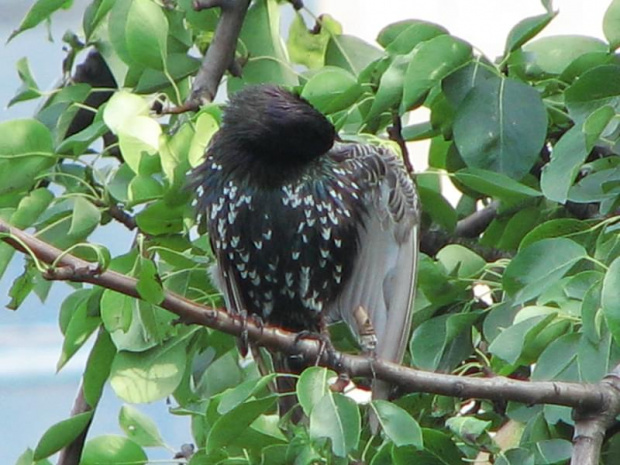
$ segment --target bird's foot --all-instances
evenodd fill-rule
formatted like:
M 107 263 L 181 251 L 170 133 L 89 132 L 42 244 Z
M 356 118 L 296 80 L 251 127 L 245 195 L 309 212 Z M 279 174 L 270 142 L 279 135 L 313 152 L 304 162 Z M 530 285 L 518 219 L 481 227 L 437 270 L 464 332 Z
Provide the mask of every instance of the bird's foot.
M 295 338 L 295 346 L 302 340 L 306 339 L 311 340 L 315 340 L 319 342 L 319 349 L 316 358 L 315 362 L 315 366 L 319 364 L 325 353 L 327 353 L 328 359 L 331 361 L 335 356 L 336 351 L 329 337 L 329 335 L 323 332 L 318 333 L 306 330 L 298 332 Z
M 364 355 L 375 356 L 376 352 L 377 340 L 374 327 L 366 309 L 360 305 L 355 310 L 353 314 L 359 336 L 359 342 Z

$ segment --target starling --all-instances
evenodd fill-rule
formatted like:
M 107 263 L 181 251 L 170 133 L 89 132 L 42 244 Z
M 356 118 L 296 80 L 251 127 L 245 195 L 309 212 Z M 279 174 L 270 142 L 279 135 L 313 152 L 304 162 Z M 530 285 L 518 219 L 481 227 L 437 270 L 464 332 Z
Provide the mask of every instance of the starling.
M 223 294 L 228 311 L 253 314 L 270 324 L 292 331 L 321 332 L 327 322 L 344 320 L 361 341 L 364 335 L 359 315 L 368 315 L 376 338 L 376 356 L 395 362 L 401 361 L 409 335 L 417 256 L 419 206 L 415 188 L 399 157 L 384 147 L 340 142 L 332 123 L 303 98 L 277 86 L 261 85 L 244 88 L 232 96 L 223 114 L 222 124 L 206 151 L 205 160 L 193 173 L 199 210 L 206 220 L 210 242 L 217 262 L 211 274 Z M 388 386 L 375 383 L 373 390 L 374 397 L 386 398 Z

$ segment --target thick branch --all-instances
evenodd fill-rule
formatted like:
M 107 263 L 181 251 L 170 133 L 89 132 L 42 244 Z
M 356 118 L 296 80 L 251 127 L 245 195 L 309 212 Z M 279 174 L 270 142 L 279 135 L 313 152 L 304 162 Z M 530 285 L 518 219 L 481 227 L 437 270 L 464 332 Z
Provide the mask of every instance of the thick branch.
M 408 391 L 425 392 L 463 398 L 480 398 L 484 399 L 521 402 L 530 405 L 544 403 L 569 406 L 581 412 L 598 411 L 609 406 L 618 404 L 618 391 L 607 381 L 590 385 L 562 382 L 523 382 L 502 377 L 486 378 L 469 378 L 421 371 L 374 358 L 321 350 L 318 341 L 306 339 L 297 340 L 296 334 L 271 326 L 260 326 L 250 320 L 244 321 L 236 315 L 229 314 L 224 310 L 204 307 L 171 292 L 167 292 L 160 306 L 179 316 L 184 323 L 207 326 L 235 336 L 247 333 L 248 340 L 273 350 L 288 353 L 299 353 L 307 362 L 313 362 L 320 356 L 319 364 L 354 377 L 378 378 L 399 386 Z M 60 250 L 0 220 L 0 233 L 8 234 L 2 239 L 23 253 L 25 244 L 40 261 L 50 264 L 58 260 L 55 268 L 46 273 L 47 279 L 63 279 L 78 282 L 86 282 L 122 293 L 140 299 L 136 286 L 136 279 L 111 271 L 96 272 L 92 264 L 69 254 L 62 256 Z
M 238 39 L 246 12 L 249 6 L 250 0 L 194 0 L 194 9 L 199 10 L 215 7 L 221 7 L 221 15 L 211 43 L 204 57 L 200 68 L 193 83 L 192 90 L 187 102 L 182 106 L 182 110 L 195 110 L 202 104 L 210 102 L 214 99 L 221 80 L 226 70 L 233 66 L 234 57 Z

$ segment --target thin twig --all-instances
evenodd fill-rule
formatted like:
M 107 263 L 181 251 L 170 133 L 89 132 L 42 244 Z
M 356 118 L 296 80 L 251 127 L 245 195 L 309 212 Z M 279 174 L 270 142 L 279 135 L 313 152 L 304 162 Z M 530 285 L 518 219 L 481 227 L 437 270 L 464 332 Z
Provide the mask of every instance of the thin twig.
M 414 168 L 411 162 L 407 146 L 405 141 L 402 135 L 402 122 L 400 117 L 395 110 L 392 115 L 392 126 L 388 127 L 387 131 L 389 139 L 397 143 L 400 149 L 405 167 L 409 175 L 413 175 L 415 172 Z

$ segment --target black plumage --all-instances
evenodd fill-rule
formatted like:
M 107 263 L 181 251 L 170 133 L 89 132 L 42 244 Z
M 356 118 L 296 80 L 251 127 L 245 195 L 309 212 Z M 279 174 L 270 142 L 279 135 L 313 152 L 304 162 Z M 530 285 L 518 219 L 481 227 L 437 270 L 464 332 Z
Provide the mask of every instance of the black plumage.
M 345 319 L 356 335 L 361 332 L 353 313 L 361 305 L 369 315 L 377 335 L 377 356 L 395 361 L 402 358 L 409 330 L 417 251 L 418 202 L 414 186 L 398 157 L 387 149 L 375 146 L 337 142 L 336 132 L 330 122 L 304 99 L 279 87 L 265 85 L 246 88 L 234 94 L 224 112 L 222 126 L 209 145 L 204 162 L 193 173 L 198 190 L 198 208 L 205 216 L 210 239 L 217 263 L 212 275 L 225 296 L 228 309 L 256 314 L 265 321 L 293 331 L 321 331 L 324 322 Z

